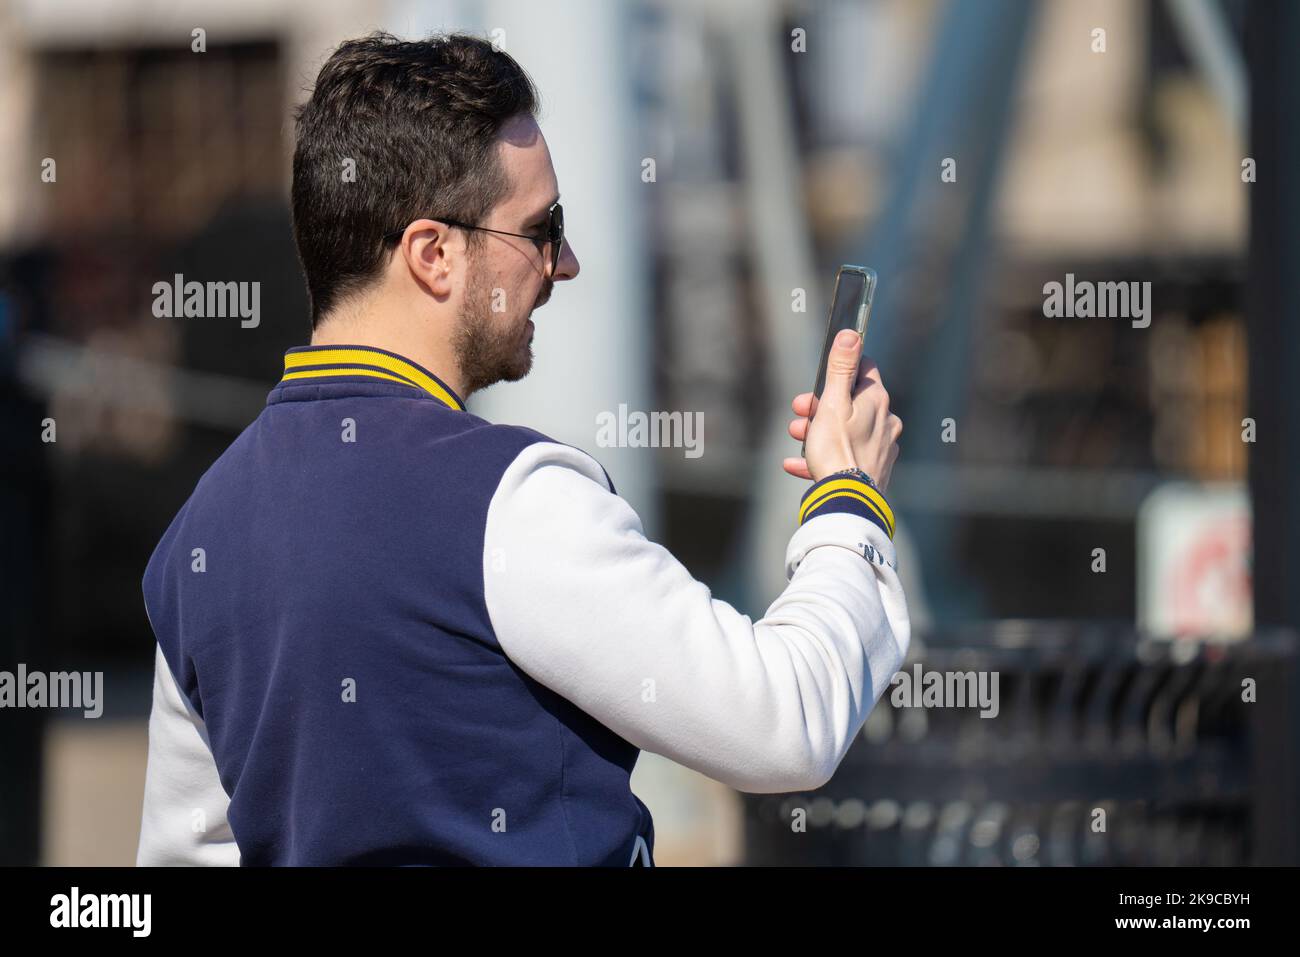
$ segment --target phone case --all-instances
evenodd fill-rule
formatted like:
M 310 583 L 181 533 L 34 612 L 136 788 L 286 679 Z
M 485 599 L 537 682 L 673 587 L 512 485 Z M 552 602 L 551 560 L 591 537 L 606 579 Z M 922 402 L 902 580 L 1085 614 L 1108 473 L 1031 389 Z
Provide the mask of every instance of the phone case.
M 838 269 L 817 375 L 814 382 L 813 395 L 819 398 L 822 394 L 830 350 L 837 334 L 845 328 L 850 328 L 857 332 L 864 340 L 877 281 L 876 272 L 868 267 L 846 264 Z M 806 452 L 806 445 L 801 445 L 801 456 Z

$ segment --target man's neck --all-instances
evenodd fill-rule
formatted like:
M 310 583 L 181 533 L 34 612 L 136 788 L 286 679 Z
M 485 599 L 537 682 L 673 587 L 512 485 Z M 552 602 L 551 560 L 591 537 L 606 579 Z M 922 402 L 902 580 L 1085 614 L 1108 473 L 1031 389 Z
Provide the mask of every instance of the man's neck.
M 343 317 L 327 317 L 321 320 L 314 330 L 310 341 L 310 345 L 357 345 L 382 349 L 399 355 L 419 365 L 435 375 L 463 400 L 469 399 L 466 387 L 452 354 L 450 344 L 442 337 L 417 334 L 404 323 L 385 322 L 379 314 L 366 315 L 356 313 Z

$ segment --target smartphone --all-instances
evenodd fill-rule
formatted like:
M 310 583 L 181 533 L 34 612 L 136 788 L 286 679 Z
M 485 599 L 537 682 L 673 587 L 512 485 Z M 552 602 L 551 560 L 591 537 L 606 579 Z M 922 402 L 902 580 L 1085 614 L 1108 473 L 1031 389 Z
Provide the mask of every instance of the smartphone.
M 877 281 L 877 274 L 867 266 L 841 265 L 837 273 L 827 328 L 813 390 L 814 397 L 820 398 L 824 387 L 829 355 L 837 334 L 844 329 L 852 329 L 864 339 Z M 806 446 L 801 449 L 801 455 L 805 454 Z

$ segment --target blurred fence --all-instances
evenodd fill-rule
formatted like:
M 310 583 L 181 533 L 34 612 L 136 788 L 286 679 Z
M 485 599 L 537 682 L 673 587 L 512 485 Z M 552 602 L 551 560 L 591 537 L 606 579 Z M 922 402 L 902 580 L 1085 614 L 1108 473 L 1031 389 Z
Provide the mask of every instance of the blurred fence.
M 1245 641 L 1225 643 L 1146 639 L 1129 626 L 1013 621 L 931 635 L 899 672 L 910 674 L 918 661 L 926 673 L 998 673 L 998 714 L 981 718 L 979 707 L 898 707 L 888 687 L 833 779 L 813 794 L 745 795 L 746 864 L 939 865 L 1193 865 L 1296 864 L 1300 857 L 1297 835 L 1300 680 L 1296 636 L 1288 631 L 1262 632 Z

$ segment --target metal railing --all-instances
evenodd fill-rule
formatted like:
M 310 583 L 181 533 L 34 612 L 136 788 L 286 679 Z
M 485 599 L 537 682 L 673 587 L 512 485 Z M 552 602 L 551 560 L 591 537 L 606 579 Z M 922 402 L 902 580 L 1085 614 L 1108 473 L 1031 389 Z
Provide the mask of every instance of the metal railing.
M 893 684 L 883 695 L 831 781 L 814 793 L 744 796 L 747 864 L 953 865 L 1175 865 L 1294 864 L 1300 859 L 1295 812 L 1300 805 L 1296 756 L 1300 724 L 1300 677 L 1295 634 L 1272 630 L 1232 643 L 1147 638 L 1125 625 L 1014 621 L 936 634 L 917 644 L 899 674 L 980 675 L 996 693 L 996 714 L 968 698 L 966 707 L 899 706 Z

